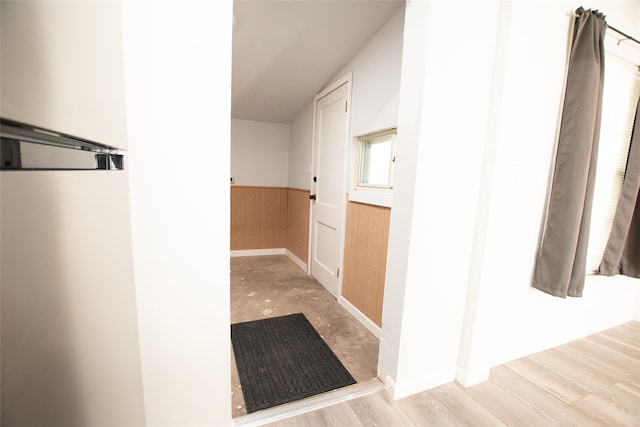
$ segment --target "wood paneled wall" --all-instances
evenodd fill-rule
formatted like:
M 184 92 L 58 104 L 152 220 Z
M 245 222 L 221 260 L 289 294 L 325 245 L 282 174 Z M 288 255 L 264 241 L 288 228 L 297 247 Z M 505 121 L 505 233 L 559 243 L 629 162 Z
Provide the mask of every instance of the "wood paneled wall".
M 342 292 L 342 296 L 346 299 L 377 325 L 381 327 L 382 309 L 386 268 L 390 213 L 391 209 L 389 208 L 353 202 L 349 202 L 347 209 L 347 217 Z
M 309 235 L 309 211 L 310 207 L 309 200 L 310 191 L 301 189 L 287 188 L 287 221 L 286 248 L 303 262 L 307 263 L 308 257 Z
M 309 235 L 309 190 L 278 187 L 231 186 L 231 250 L 242 250 L 286 248 L 306 264 L 308 257 Z M 390 214 L 390 208 L 352 202 L 348 202 L 342 292 L 342 296 L 376 324 L 381 326 Z
M 286 244 L 287 220 L 287 189 L 280 187 L 265 187 L 231 186 L 231 250 L 260 249 L 284 248 Z
M 302 261 L 306 263 L 308 258 L 309 228 L 309 190 L 279 187 L 231 186 L 231 250 L 272 249 L 286 248 Z

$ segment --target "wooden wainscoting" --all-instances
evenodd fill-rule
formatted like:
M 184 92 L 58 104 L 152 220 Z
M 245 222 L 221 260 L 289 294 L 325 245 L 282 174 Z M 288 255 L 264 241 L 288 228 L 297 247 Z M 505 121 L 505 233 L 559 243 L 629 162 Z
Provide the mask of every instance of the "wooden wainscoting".
M 377 325 L 381 327 L 382 309 L 386 267 L 390 214 L 390 208 L 352 202 L 348 202 L 347 217 L 342 292 L 342 296 Z
M 286 248 L 303 262 L 307 264 L 308 256 L 309 234 L 309 212 L 310 206 L 309 202 L 310 190 L 287 188 L 287 207 Z
M 231 186 L 231 250 L 281 249 L 285 248 L 306 264 L 308 257 L 309 231 L 309 190 L 283 187 Z
M 287 231 L 287 188 L 280 187 L 231 186 L 231 250 L 265 249 L 280 248 L 285 248 Z

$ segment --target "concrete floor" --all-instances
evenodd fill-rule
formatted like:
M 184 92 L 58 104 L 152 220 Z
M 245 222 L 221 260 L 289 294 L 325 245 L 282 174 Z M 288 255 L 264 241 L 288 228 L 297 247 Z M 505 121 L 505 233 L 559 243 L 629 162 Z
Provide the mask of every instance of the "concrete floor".
M 242 257 L 231 257 L 231 324 L 235 323 L 273 317 L 302 312 L 349 371 L 358 383 L 373 379 L 377 377 L 378 339 L 348 313 L 325 288 L 312 277 L 308 275 L 283 254 L 272 256 Z M 247 414 L 236 369 L 235 360 L 232 353 L 232 414 L 234 418 Z

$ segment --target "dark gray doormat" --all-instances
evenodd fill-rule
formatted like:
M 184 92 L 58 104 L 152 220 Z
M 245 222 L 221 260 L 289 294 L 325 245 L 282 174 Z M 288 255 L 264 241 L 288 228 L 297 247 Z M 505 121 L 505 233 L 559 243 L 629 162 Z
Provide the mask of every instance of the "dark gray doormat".
M 231 337 L 238 372 L 247 411 L 249 413 L 312 396 L 357 383 L 302 313 L 254 321 L 231 324 Z

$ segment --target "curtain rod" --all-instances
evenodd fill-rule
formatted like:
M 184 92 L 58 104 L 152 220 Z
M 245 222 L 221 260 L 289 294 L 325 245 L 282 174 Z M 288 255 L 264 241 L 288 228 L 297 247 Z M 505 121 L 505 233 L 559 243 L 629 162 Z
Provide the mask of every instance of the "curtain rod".
M 625 41 L 629 40 L 634 42 L 640 45 L 640 41 L 631 36 L 616 28 L 608 24 L 607 25 L 608 29 L 609 29 L 623 36 L 625 38 L 618 41 L 618 44 L 623 41 Z M 579 16 L 585 11 L 582 7 L 575 11 L 576 15 Z
M 618 40 L 618 44 L 624 41 L 632 41 L 640 45 L 640 41 L 629 35 L 619 30 L 612 26 L 608 26 L 608 28 L 621 35 L 625 38 Z

